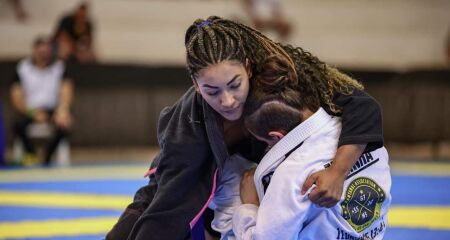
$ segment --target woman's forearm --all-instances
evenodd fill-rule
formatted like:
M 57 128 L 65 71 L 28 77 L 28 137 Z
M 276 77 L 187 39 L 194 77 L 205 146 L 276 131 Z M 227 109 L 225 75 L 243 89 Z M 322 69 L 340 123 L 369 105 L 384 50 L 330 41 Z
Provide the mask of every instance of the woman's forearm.
M 346 177 L 353 166 L 357 161 L 362 154 L 367 144 L 350 144 L 348 145 L 343 145 L 338 148 L 336 154 L 335 158 L 333 161 L 331 168 Z

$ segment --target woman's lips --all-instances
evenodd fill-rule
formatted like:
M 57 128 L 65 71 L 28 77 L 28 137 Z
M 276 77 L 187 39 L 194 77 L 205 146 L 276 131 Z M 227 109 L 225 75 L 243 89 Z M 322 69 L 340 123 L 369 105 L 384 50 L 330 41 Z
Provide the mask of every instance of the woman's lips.
M 230 114 L 235 112 L 239 109 L 239 105 L 238 107 L 228 110 L 224 110 L 223 112 Z

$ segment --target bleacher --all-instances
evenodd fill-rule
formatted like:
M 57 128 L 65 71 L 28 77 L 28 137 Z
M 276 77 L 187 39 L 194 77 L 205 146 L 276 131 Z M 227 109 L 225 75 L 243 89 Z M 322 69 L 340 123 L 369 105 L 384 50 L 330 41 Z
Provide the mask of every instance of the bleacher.
M 283 2 L 286 14 L 295 24 L 295 30 L 289 41 L 310 51 L 325 61 L 342 68 L 365 84 L 367 91 L 383 105 L 385 140 L 392 146 L 400 145 L 406 155 L 414 149 L 409 147 L 412 143 L 423 147 L 424 151 L 410 155 L 429 159 L 450 158 L 450 127 L 448 123 L 450 98 L 450 73 L 446 65 L 444 41 L 450 17 L 445 9 L 450 9 L 450 2 L 438 0 L 424 2 L 419 0 L 405 1 L 362 2 L 354 0 L 338 1 L 304 1 L 288 0 Z M 80 66 L 75 70 L 76 98 L 73 110 L 76 120 L 76 128 L 71 137 L 73 146 L 153 146 L 156 142 L 156 125 L 159 112 L 164 106 L 173 104 L 191 83 L 184 66 L 184 30 L 197 18 L 215 14 L 235 19 L 248 20 L 237 0 L 218 1 L 188 0 L 184 1 L 140 0 L 110 0 L 106 1 L 90 1 L 90 10 L 95 26 L 95 48 L 99 57 L 99 64 Z M 50 33 L 54 28 L 59 17 L 76 6 L 79 1 L 42 0 L 38 1 L 22 1 L 30 17 L 25 23 L 15 20 L 11 9 L 5 1 L 0 2 L 0 93 L 4 105 L 4 115 L 8 127 L 12 117 L 8 98 L 7 87 L 13 71 L 15 61 L 29 54 L 31 40 L 39 33 Z M 11 133 L 7 131 L 8 144 L 12 142 Z

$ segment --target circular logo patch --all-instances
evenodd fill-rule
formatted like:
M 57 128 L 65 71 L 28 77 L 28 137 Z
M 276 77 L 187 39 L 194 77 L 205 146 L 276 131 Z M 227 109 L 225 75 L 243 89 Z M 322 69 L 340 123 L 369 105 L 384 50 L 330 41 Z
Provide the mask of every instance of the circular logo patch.
M 344 218 L 358 233 L 362 231 L 372 224 L 376 219 L 380 217 L 380 212 L 381 206 L 386 197 L 385 193 L 378 184 L 373 181 L 372 179 L 364 177 L 359 177 L 352 181 L 348 186 L 345 194 L 345 198 L 343 202 L 341 202 L 342 211 L 342 215 Z

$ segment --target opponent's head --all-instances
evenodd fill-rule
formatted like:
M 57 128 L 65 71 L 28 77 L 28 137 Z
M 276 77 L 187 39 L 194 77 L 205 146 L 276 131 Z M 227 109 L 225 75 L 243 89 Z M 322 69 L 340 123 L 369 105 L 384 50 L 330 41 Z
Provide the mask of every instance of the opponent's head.
M 296 91 L 288 88 L 276 93 L 269 93 L 259 90 L 252 92 L 248 98 L 244 113 L 244 118 L 245 126 L 254 137 L 261 141 L 266 142 L 270 147 L 276 143 L 290 131 L 302 122 L 303 116 L 303 105 L 301 102 L 299 93 Z
M 268 55 L 275 54 L 280 54 L 285 57 L 288 56 L 280 46 L 257 31 L 245 25 L 217 17 L 213 16 L 206 20 L 200 19 L 196 20 L 187 30 L 185 37 L 187 67 L 197 91 L 202 95 L 209 105 L 225 118 L 229 120 L 236 120 L 240 118 L 242 114 L 244 105 L 250 88 L 250 79 L 253 73 L 260 69 L 260 63 L 265 60 Z
M 315 111 L 319 108 L 316 103 L 318 100 L 318 96 L 305 98 L 297 88 L 295 80 L 296 76 L 291 70 L 287 62 L 275 56 L 269 56 L 262 65 L 263 68 L 255 78 L 255 86 L 250 92 L 244 112 L 244 121 L 246 126 L 250 133 L 260 140 L 266 142 L 269 146 L 273 145 L 304 120 L 306 111 Z

